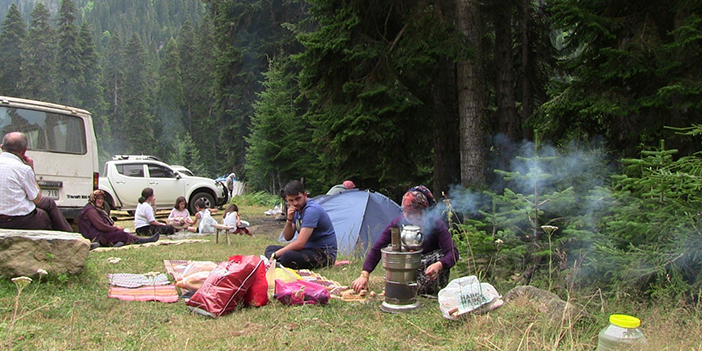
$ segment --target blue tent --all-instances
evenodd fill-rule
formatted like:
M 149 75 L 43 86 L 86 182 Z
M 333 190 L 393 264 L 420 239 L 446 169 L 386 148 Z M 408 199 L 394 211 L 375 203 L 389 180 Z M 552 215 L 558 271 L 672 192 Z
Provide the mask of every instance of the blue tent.
M 378 238 L 382 232 L 393 219 L 402 213 L 400 206 L 395 202 L 384 195 L 370 190 L 351 189 L 332 195 L 320 195 L 313 198 L 329 215 L 334 226 L 337 237 L 339 255 L 365 256 L 370 247 Z

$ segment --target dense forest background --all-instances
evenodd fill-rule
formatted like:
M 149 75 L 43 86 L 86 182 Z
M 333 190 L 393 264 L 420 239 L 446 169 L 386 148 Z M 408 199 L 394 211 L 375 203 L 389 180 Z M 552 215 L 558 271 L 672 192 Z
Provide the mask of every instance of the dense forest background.
M 702 99 L 702 3 L 694 0 L 638 1 L 521 0 L 449 1 L 415 0 L 336 1 L 332 0 L 101 0 L 0 0 L 0 63 L 0 94 L 69 104 L 93 111 L 102 160 L 113 154 L 152 154 L 208 177 L 234 172 L 252 189 L 276 193 L 288 180 L 304 178 L 312 195 L 350 178 L 360 187 L 379 190 L 396 199 L 411 185 L 426 183 L 438 197 L 446 193 L 462 216 L 462 250 L 479 249 L 507 275 L 518 269 L 527 283 L 540 271 L 550 285 L 553 274 L 562 274 L 564 281 L 577 274 L 601 278 L 624 289 L 636 286 L 648 292 L 656 282 L 677 287 L 674 294 L 698 295 L 701 287 L 698 195 L 702 169 L 698 160 Z

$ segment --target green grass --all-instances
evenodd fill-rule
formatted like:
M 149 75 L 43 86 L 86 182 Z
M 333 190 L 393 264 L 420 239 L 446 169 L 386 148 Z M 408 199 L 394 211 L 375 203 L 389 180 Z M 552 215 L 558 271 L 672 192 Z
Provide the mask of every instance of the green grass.
M 107 273 L 144 273 L 152 271 L 164 272 L 163 259 L 181 259 L 221 261 L 234 254 L 260 255 L 267 245 L 274 244 L 279 231 L 270 228 L 266 232 L 255 232 L 255 237 L 233 236 L 231 247 L 222 242 L 215 244 L 213 235 L 208 243 L 147 247 L 90 253 L 83 274 L 76 276 L 53 276 L 31 283 L 20 295 L 20 307 L 14 329 L 10 331 L 16 293 L 14 284 L 6 279 L 0 280 L 0 349 L 7 349 L 12 339 L 12 350 L 276 350 L 290 349 L 308 350 L 592 350 L 596 347 L 598 331 L 606 326 L 607 314 L 618 312 L 634 313 L 643 320 L 642 328 L 654 350 L 702 350 L 702 315 L 699 307 L 642 307 L 623 300 L 601 302 L 594 298 L 584 297 L 573 299 L 589 308 L 590 316 L 562 323 L 548 320 L 538 307 L 523 301 L 517 301 L 484 315 L 470 316 L 460 322 L 442 319 L 437 300 L 420 298 L 422 307 L 411 313 L 390 314 L 379 311 L 380 302 L 352 303 L 333 300 L 326 306 L 283 306 L 277 302 L 258 308 L 239 308 L 232 313 L 217 319 L 211 319 L 190 313 L 183 303 L 129 302 L 107 298 Z M 363 259 L 342 257 L 352 261 L 351 265 L 317 270 L 323 276 L 348 285 L 357 277 Z M 264 221 L 262 207 L 243 207 L 241 216 L 255 225 Z M 371 277 L 371 290 L 382 292 L 382 266 Z M 116 265 L 107 262 L 108 257 L 118 257 L 123 260 Z

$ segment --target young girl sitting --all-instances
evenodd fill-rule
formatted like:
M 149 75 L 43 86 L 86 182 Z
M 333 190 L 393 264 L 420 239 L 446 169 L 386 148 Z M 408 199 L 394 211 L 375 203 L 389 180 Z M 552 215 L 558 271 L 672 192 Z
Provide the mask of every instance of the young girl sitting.
M 217 223 L 211 215 L 209 209 L 208 211 L 207 206 L 203 200 L 197 200 L 195 203 L 195 207 L 198 212 L 195 215 L 195 220 L 196 226 L 191 226 L 187 228 L 188 231 L 198 233 L 210 233 L 214 234 L 216 232 L 216 228 L 212 226 Z
M 225 225 L 237 228 L 234 230 L 230 230 L 231 233 L 240 234 L 244 233 L 250 236 L 253 236 L 247 228 L 245 228 L 249 226 L 249 222 L 241 220 L 238 211 L 238 207 L 234 204 L 230 204 L 225 211 L 224 218 L 224 225 Z
M 179 196 L 176 200 L 174 207 L 168 217 L 168 224 L 172 225 L 177 231 L 183 230 L 187 230 L 188 225 L 191 225 L 195 223 L 191 218 L 188 210 L 187 209 L 187 202 L 184 196 Z

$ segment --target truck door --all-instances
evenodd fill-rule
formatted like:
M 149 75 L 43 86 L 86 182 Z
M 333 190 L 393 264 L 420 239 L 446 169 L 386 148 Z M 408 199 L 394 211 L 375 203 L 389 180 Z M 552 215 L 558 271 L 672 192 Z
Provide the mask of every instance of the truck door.
M 156 199 L 156 207 L 159 209 L 168 209 L 173 207 L 177 197 L 183 194 L 184 188 L 182 179 L 178 178 L 173 170 L 169 167 L 157 164 L 148 164 L 148 174 L 147 178 L 148 182 L 147 186 L 153 188 Z
M 138 204 L 138 200 L 143 189 L 149 186 L 148 183 L 147 178 L 145 178 L 146 170 L 146 166 L 142 163 L 136 163 L 132 164 L 116 164 L 115 166 L 117 171 L 110 179 L 114 190 L 124 207 L 136 207 Z

